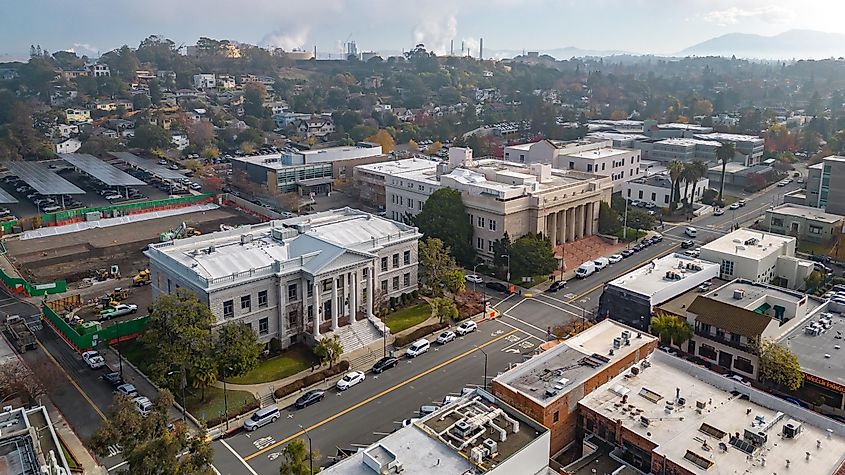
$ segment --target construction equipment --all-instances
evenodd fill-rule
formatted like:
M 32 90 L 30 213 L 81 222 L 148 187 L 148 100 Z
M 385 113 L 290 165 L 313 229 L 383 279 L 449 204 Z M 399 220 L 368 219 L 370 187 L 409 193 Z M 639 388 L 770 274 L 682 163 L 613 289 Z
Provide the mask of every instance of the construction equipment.
M 166 231 L 160 234 L 160 242 L 166 242 L 189 237 L 197 236 L 201 235 L 201 231 L 195 227 L 187 226 L 185 222 L 182 222 L 180 226 L 177 228 Z
M 125 288 L 115 288 L 109 295 L 110 299 L 118 301 L 118 303 L 128 299 L 130 294 L 130 290 Z
M 133 286 L 139 287 L 140 286 L 147 285 L 151 283 L 151 275 L 149 269 L 144 269 L 137 273 L 133 278 Z
M 18 315 L 9 315 L 6 319 L 6 329 L 11 339 L 11 341 L 20 353 L 36 348 L 36 338 L 24 320 Z

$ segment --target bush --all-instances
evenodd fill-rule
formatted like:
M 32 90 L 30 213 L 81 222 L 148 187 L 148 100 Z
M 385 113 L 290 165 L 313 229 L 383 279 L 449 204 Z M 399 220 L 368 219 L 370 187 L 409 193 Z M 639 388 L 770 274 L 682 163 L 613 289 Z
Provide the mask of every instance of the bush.
M 279 338 L 274 337 L 270 341 L 268 347 L 270 355 L 273 356 L 280 354 L 282 351 L 282 346 L 281 342 Z
M 349 370 L 350 364 L 347 360 L 343 360 L 334 365 L 333 367 L 324 369 L 310 374 L 274 391 L 275 399 L 280 399 L 329 378 Z
M 397 305 L 397 298 L 395 297 L 390 297 L 389 302 L 389 306 L 391 309 L 395 309 Z
M 412 301 L 416 301 L 419 297 L 419 294 L 418 290 L 413 290 L 415 291 L 412 291 L 410 295 L 411 295 Z
M 845 277 L 835 276 L 832 279 L 832 284 L 836 285 L 839 284 L 845 284 Z
M 712 188 L 708 188 L 702 193 L 701 202 L 708 205 L 712 205 L 717 204 L 716 199 L 718 195 L 718 191 Z
M 243 414 L 247 413 L 260 407 L 260 401 L 254 399 L 254 401 L 239 408 L 230 408 L 228 412 L 228 418 L 230 419 L 235 418 Z M 224 416 L 219 416 L 206 420 L 206 427 L 214 427 L 225 422 L 227 418 Z
M 395 338 L 394 347 L 402 347 L 408 345 L 417 340 L 430 334 L 448 327 L 448 323 L 434 323 L 434 324 L 423 326 L 406 335 L 400 335 Z

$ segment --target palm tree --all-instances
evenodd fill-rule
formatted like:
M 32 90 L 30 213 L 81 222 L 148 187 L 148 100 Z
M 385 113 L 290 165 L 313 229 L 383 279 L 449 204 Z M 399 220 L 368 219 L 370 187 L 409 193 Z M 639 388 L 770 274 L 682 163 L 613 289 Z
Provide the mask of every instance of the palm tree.
M 659 337 L 662 342 L 678 347 L 691 338 L 692 334 L 692 328 L 687 322 L 675 316 L 659 312 L 651 319 L 651 332 Z
M 692 191 L 691 198 L 688 199 L 688 205 L 691 210 L 693 204 L 695 195 L 696 195 L 697 183 L 700 179 L 706 176 L 708 171 L 707 165 L 702 160 L 694 160 L 689 164 L 689 176 L 692 182 Z
M 196 389 L 201 389 L 201 400 L 205 402 L 205 389 L 216 381 L 218 376 L 216 362 L 210 358 L 202 358 L 195 364 L 193 376 L 193 387 Z
M 720 202 L 723 198 L 723 194 L 726 170 L 726 164 L 733 159 L 736 151 L 734 142 L 726 142 L 719 146 L 716 151 L 716 156 L 722 165 L 720 188 L 718 199 Z
M 683 171 L 684 167 L 683 163 L 678 160 L 673 160 L 669 162 L 668 167 L 671 185 L 670 192 L 669 211 L 670 215 L 674 210 L 675 198 L 675 188 L 681 175 Z

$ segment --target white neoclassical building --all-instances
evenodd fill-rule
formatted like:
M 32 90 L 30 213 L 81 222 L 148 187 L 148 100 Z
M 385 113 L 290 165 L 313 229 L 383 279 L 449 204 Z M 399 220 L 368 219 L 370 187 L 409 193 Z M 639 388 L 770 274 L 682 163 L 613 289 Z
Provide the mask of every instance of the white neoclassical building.
M 150 245 L 145 254 L 150 258 L 151 281 L 154 297 L 172 292 L 181 287 L 194 291 L 212 309 L 218 325 L 236 321 L 251 326 L 263 343 L 277 337 L 286 346 L 310 337 L 314 339 L 337 332 L 347 352 L 382 337 L 387 328 L 373 314 L 374 299 L 385 299 L 417 290 L 418 242 L 420 235 L 416 228 L 357 210 L 345 208 L 295 218 L 242 227 L 186 239 Z

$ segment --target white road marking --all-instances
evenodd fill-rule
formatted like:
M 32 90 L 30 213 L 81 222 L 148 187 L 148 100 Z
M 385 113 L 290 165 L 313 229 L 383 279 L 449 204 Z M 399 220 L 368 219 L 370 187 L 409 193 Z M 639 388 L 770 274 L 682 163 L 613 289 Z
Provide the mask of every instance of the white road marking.
M 543 339 L 529 333 L 528 332 L 501 319 L 498 319 L 500 323 L 505 325 L 526 335 L 530 338 L 534 338 L 542 342 L 546 342 Z M 523 323 L 522 321 L 514 317 L 507 315 L 503 315 L 507 317 Z M 546 331 L 545 330 L 541 330 L 545 335 Z M 536 328 L 538 327 L 533 327 Z
M 221 439 L 220 441 L 222 445 L 228 449 L 235 457 L 237 459 L 243 464 L 252 475 L 258 475 L 256 471 L 249 465 L 247 463 L 236 451 L 223 440 Z
M 117 469 L 122 467 L 128 464 L 128 462 L 124 461 L 114 466 L 107 469 L 108 472 L 110 472 Z M 113 455 L 108 455 L 111 456 Z

